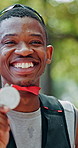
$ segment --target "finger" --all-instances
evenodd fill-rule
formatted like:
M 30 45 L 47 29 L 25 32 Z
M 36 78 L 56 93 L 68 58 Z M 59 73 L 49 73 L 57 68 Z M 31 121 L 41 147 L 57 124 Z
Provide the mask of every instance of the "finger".
M 0 131 L 5 131 L 3 132 L 8 131 L 9 131 L 10 127 L 10 122 L 7 116 L 5 115 L 7 114 L 0 113 Z
M 4 121 L 8 121 L 8 118 L 6 114 L 5 113 L 1 113 L 0 111 L 0 122 L 2 118 Z
M 10 110 L 11 109 L 6 106 L 0 105 L 0 112 L 5 113 L 6 113 L 10 111 Z
M 9 124 L 3 125 L 1 122 L 0 125 L 0 133 L 5 132 L 9 132 L 10 130 L 10 125 Z

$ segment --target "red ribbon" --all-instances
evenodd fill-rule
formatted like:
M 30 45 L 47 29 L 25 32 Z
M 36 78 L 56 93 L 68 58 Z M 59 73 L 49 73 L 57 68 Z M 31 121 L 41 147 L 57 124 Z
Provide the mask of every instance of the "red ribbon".
M 39 90 L 42 88 L 35 86 L 22 87 L 17 85 L 12 84 L 10 85 L 18 90 L 27 91 L 32 93 L 36 95 L 40 94 L 39 93 Z

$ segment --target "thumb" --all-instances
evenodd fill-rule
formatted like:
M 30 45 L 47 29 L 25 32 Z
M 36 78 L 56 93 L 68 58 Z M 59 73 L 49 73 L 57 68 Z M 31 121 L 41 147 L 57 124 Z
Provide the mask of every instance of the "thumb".
M 2 105 L 0 107 L 0 112 L 5 113 L 9 112 L 10 110 L 11 109 L 6 106 Z

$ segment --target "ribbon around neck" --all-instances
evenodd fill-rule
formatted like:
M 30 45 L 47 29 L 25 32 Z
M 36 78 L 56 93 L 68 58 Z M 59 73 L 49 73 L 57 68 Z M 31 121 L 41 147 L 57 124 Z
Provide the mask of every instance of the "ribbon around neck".
M 36 95 L 40 94 L 39 93 L 39 91 L 41 88 L 37 86 L 33 86 L 23 87 L 16 85 L 12 84 L 10 85 L 18 90 L 27 91 L 32 93 Z

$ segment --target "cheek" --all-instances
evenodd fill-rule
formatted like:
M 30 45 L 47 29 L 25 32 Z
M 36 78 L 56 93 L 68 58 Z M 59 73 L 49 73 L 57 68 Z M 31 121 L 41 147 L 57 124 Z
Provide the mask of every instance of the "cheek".
M 1 53 L 0 54 L 0 68 L 2 68 L 3 69 L 6 58 L 6 55 Z
M 1 69 L 3 69 L 2 66 L 2 55 L 0 53 L 0 75 L 1 73 Z
M 1 54 L 0 52 L 0 74 L 2 75 L 6 75 L 7 71 L 7 64 L 8 66 L 7 62 L 8 60 L 6 53 L 5 55 L 3 51 Z
M 15 49 L 3 48 L 0 53 L 0 55 L 4 57 L 4 58 L 8 58 L 13 51 Z
M 7 68 L 9 64 L 9 58 L 14 49 L 11 49 L 11 50 L 8 48 L 4 48 L 6 47 L 2 48 L 1 47 L 0 54 L 0 73 L 3 72 L 7 71 L 7 70 L 6 66 Z
M 46 50 L 42 48 L 43 49 L 37 50 L 37 53 L 40 59 L 44 64 L 47 59 L 47 55 Z
M 42 50 L 41 49 L 41 53 L 39 50 L 39 54 L 38 54 L 41 62 L 39 71 L 38 72 L 39 76 L 40 75 L 44 72 L 46 66 L 47 56 L 46 51 Z

